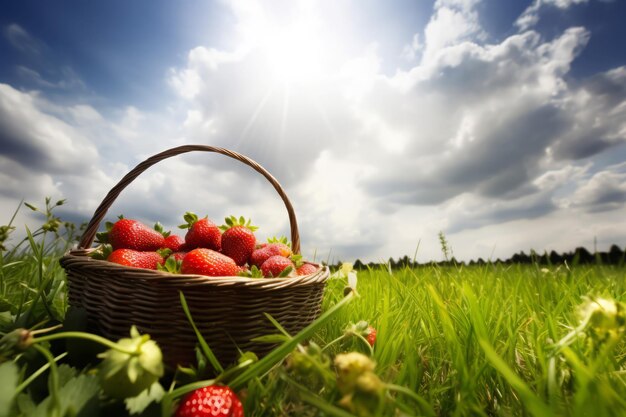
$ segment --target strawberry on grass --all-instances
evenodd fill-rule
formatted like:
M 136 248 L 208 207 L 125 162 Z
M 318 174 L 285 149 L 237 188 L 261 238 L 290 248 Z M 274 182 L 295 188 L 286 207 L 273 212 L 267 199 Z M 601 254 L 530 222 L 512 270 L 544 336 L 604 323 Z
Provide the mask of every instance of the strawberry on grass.
M 366 339 L 370 345 L 371 346 L 373 347 L 376 341 L 377 333 L 377 331 L 373 326 L 369 325 L 367 329 L 367 332 Z
M 234 392 L 227 386 L 212 385 L 197 389 L 189 394 L 182 400 L 175 413 L 175 417 L 243 417 L 244 415 L 242 403 Z
M 254 232 L 259 228 L 251 225 L 251 220 L 246 220 L 243 216 L 238 219 L 234 216 L 230 216 L 225 219 L 226 224 L 219 227 L 223 232 L 221 239 L 221 252 L 230 257 L 240 266 L 246 264 L 255 248 L 256 244 L 256 238 Z

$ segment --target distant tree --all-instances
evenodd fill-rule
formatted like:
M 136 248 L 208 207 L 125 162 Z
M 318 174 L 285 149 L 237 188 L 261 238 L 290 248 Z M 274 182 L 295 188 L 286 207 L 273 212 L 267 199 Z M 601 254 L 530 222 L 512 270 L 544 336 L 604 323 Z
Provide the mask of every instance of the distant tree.
M 360 259 L 358 259 L 354 262 L 353 266 L 355 269 L 360 270 L 364 269 L 364 265 L 365 266 Z
M 554 265 L 558 265 L 563 263 L 563 256 L 559 255 L 556 251 L 553 250 L 550 252 L 549 259 L 550 264 Z
M 623 264 L 624 262 L 624 256 L 625 254 L 617 245 L 613 244 L 610 249 L 608 255 L 608 259 L 609 263 L 614 264 Z

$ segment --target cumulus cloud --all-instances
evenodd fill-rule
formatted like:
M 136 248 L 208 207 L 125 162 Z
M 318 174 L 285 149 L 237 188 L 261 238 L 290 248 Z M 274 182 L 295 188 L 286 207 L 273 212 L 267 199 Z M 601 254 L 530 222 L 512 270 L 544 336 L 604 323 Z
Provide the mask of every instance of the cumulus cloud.
M 409 38 L 403 56 L 412 68 L 385 73 L 376 42 L 364 43 L 346 55 L 332 54 L 340 33 L 311 10 L 292 42 L 280 37 L 283 27 L 301 18 L 303 11 L 293 4 L 278 12 L 259 2 L 226 2 L 233 14 L 236 28 L 228 49 L 205 44 L 189 50 L 185 64 L 169 70 L 166 81 L 179 97 L 161 112 L 151 113 L 135 106 L 123 107 L 105 115 L 85 102 L 63 107 L 47 101 L 42 93 L 25 92 L 0 84 L 1 195 L 19 198 L 26 184 L 32 184 L 32 195 L 59 194 L 79 200 L 78 214 L 90 214 L 109 188 L 136 163 L 163 149 L 185 143 L 203 143 L 239 151 L 262 164 L 283 184 L 297 211 L 305 256 L 325 258 L 332 247 L 332 259 L 380 259 L 412 252 L 422 240 L 421 260 L 437 257 L 437 231 L 446 231 L 460 260 L 491 251 L 497 236 L 507 236 L 494 253 L 498 256 L 524 248 L 569 250 L 574 243 L 559 248 L 554 236 L 566 236 L 569 242 L 582 242 L 589 234 L 610 230 L 597 220 L 595 230 L 576 226 L 576 221 L 599 212 L 615 222 L 617 210 L 623 208 L 626 183 L 623 168 L 608 168 L 600 160 L 609 148 L 623 153 L 626 136 L 626 66 L 580 80 L 570 78 L 570 67 L 590 38 L 589 30 L 577 26 L 547 38 L 527 27 L 493 44 L 480 23 L 478 0 L 437 0 L 429 24 Z M 195 153 L 170 159 L 141 175 L 120 195 L 109 215 L 124 214 L 173 227 L 187 209 L 217 220 L 231 214 L 252 216 L 261 227 L 260 238 L 289 233 L 285 207 L 269 184 L 250 168 L 222 156 Z M 526 14 L 530 20 L 547 4 L 566 9 L 578 1 L 533 2 Z M 37 71 L 24 67 L 21 74 L 44 88 L 54 88 Z M 281 53 L 297 61 L 290 64 Z
M 621 209 L 623 208 L 626 202 L 626 171 L 622 168 L 622 172 L 616 171 L 609 169 L 594 174 L 589 180 L 582 183 L 572 196 L 572 205 L 591 213 L 595 213 Z
M 587 3 L 591 0 L 533 0 L 533 1 L 516 20 L 515 24 L 521 31 L 526 30 L 536 25 L 540 18 L 541 11 L 546 7 L 555 7 L 559 9 L 564 10 L 579 4 Z M 614 0 L 599 0 L 605 2 L 610 2 Z
M 67 173 L 74 170 L 87 170 L 97 156 L 97 152 L 94 146 L 90 142 L 71 126 L 56 118 L 40 111 L 36 104 L 37 98 L 36 94 L 23 93 L 5 84 L 0 84 L 0 133 L 0 143 L 4 150 L 4 154 L 20 164 L 42 172 L 55 173 Z

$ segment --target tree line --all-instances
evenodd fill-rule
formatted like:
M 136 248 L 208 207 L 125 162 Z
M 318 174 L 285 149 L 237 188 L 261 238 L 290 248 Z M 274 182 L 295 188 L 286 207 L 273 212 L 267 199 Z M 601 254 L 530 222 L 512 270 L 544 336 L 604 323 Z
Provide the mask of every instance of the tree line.
M 358 259 L 354 262 L 354 269 L 364 269 L 370 267 L 379 267 L 383 265 L 388 265 L 393 269 L 409 267 L 426 266 L 482 265 L 490 263 L 505 264 L 535 264 L 548 266 L 555 265 L 560 265 L 566 263 L 570 265 L 595 264 L 624 266 L 626 259 L 626 251 L 614 244 L 605 252 L 597 252 L 592 253 L 583 247 L 578 247 L 574 250 L 569 252 L 559 254 L 554 250 L 540 254 L 533 250 L 527 254 L 523 251 L 515 254 L 509 258 L 504 260 L 499 258 L 495 260 L 479 258 L 468 262 L 458 261 L 453 257 L 440 261 L 431 261 L 424 263 L 420 263 L 413 259 L 406 256 L 397 259 L 391 258 L 385 263 L 381 262 L 374 262 L 364 263 Z

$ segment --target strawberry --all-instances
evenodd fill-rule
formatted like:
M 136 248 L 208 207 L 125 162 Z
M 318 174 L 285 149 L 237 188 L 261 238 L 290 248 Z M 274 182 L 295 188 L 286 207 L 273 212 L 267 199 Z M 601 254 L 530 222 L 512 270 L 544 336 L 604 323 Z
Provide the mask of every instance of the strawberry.
M 172 258 L 177 261 L 182 261 L 185 256 L 188 253 L 183 251 L 177 251 L 179 252 L 174 252 L 169 255 L 167 259 Z
M 138 251 L 130 249 L 117 249 L 110 254 L 107 259 L 110 262 L 132 267 L 157 270 L 157 265 L 161 265 L 165 262 L 163 258 L 159 253 L 152 251 Z
M 256 245 L 256 239 L 254 233 L 258 228 L 250 225 L 250 220 L 246 221 L 244 217 L 237 218 L 232 216 L 225 219 L 226 225 L 219 227 L 223 232 L 221 239 L 221 243 L 222 247 L 221 252 L 230 257 L 239 265 L 243 265 L 247 263 Z
M 314 265 L 309 263 L 303 263 L 301 266 L 297 267 L 296 271 L 298 276 L 313 274 L 313 273 L 317 272 L 318 268 Z
M 254 250 L 250 257 L 249 262 L 251 265 L 255 265 L 260 268 L 264 262 L 268 259 L 273 256 L 278 256 L 289 257 L 292 253 L 291 248 L 287 245 L 283 243 L 269 243 L 264 246 L 258 249 Z
M 182 250 L 185 243 L 185 241 L 181 236 L 175 235 L 170 235 L 166 237 L 165 238 L 163 247 L 169 249 L 173 252 L 178 252 Z
M 376 341 L 377 331 L 374 327 L 370 325 L 367 329 L 367 334 L 366 339 L 370 345 L 371 346 L 373 347 Z
M 188 223 L 178 226 L 183 229 L 189 229 L 185 236 L 185 245 L 186 249 L 205 248 L 219 251 L 221 248 L 221 233 L 219 227 L 206 217 L 199 219 L 197 215 L 188 211 L 184 216 L 184 220 Z
M 196 390 L 187 395 L 181 402 L 174 416 L 176 417 L 244 417 L 243 407 L 241 402 L 235 393 L 227 386 L 210 385 Z
M 122 218 L 113 224 L 107 222 L 107 227 L 108 231 L 103 233 L 98 234 L 99 241 L 105 243 L 110 243 L 113 249 L 132 249 L 138 251 L 154 251 L 163 247 L 165 239 L 161 233 L 136 220 Z
M 290 276 L 293 272 L 295 268 L 293 262 L 289 259 L 279 255 L 274 255 L 269 258 L 262 264 L 261 269 L 263 276 L 268 277 L 283 277 Z
M 187 253 L 182 261 L 181 272 L 184 274 L 195 274 L 213 276 L 235 276 L 239 273 L 239 268 L 234 260 L 218 252 L 204 248 L 197 248 Z

